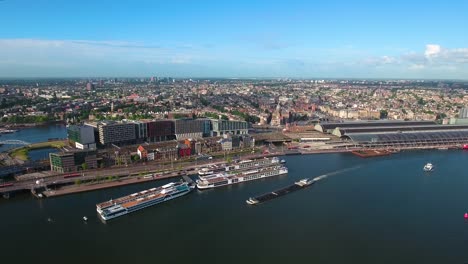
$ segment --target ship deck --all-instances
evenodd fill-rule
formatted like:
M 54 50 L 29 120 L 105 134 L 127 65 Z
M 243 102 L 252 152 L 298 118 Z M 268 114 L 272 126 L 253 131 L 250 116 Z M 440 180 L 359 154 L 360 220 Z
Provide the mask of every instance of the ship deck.
M 136 193 L 135 193 L 115 199 L 116 200 L 111 200 L 97 204 L 96 206 L 99 208 L 103 209 L 112 206 L 116 204 L 120 205 L 126 208 L 130 207 L 147 200 L 154 199 L 155 199 L 162 195 L 164 195 L 160 192 L 164 189 L 166 189 L 162 186 L 154 188 L 153 188 Z M 171 186 L 178 186 L 178 184 L 174 184 Z
M 295 183 L 293 184 L 285 187 L 268 193 L 254 197 L 252 198 L 258 201 L 260 203 L 264 202 L 283 196 L 292 192 L 294 192 L 304 188 L 311 185 L 307 185 L 301 186 Z
M 225 181 L 230 179 L 234 179 L 244 177 L 248 177 L 248 176 L 262 172 L 271 171 L 280 168 L 276 168 L 279 166 L 266 166 L 268 167 L 264 167 L 253 169 L 246 171 L 239 172 L 235 174 L 229 174 L 223 173 L 206 176 L 199 177 L 202 181 L 206 181 L 210 184 L 218 182 Z

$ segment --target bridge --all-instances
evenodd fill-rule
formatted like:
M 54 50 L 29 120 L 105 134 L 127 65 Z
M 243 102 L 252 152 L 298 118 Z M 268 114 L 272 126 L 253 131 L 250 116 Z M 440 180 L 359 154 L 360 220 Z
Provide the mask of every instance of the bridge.
M 0 145 L 30 145 L 31 143 L 21 140 L 3 140 L 5 141 L 0 141 Z

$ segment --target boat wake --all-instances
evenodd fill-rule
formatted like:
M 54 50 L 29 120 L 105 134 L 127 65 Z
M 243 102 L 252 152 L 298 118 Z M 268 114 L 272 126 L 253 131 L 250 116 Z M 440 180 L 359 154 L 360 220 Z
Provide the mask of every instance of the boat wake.
M 354 170 L 355 170 L 361 167 L 362 166 L 357 166 L 349 168 L 339 170 L 325 174 L 319 176 L 312 179 L 313 182 L 316 182 L 324 179 L 330 176 L 336 175 L 342 173 L 348 172 Z

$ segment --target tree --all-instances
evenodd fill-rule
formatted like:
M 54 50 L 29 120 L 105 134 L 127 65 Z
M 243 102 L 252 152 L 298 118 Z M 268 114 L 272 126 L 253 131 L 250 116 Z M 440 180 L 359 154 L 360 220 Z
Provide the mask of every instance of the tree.
M 388 116 L 388 111 L 386 110 L 380 110 L 380 119 L 386 119 Z
M 425 105 L 425 101 L 421 98 L 418 98 L 418 104 L 421 105 Z
M 88 164 L 86 163 L 82 163 L 81 166 L 83 170 L 87 170 L 88 168 Z
M 133 161 L 137 161 L 141 158 L 137 155 L 133 155 L 132 158 Z

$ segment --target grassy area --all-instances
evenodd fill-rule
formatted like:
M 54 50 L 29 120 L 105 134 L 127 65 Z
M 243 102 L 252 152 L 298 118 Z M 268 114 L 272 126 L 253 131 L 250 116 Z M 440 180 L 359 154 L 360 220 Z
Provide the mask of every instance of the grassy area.
M 35 149 L 50 148 L 61 148 L 65 146 L 66 144 L 66 142 L 61 140 L 57 141 L 43 142 L 38 143 L 34 143 L 28 146 L 27 148 L 28 148 L 31 150 Z
M 25 161 L 28 160 L 28 154 L 30 150 L 33 150 L 47 148 L 61 148 L 65 146 L 66 145 L 66 141 L 59 140 L 59 141 L 42 142 L 38 143 L 34 143 L 30 145 L 24 147 L 13 149 L 10 153 L 10 157 Z
M 29 159 L 28 158 L 29 148 L 21 148 L 13 151 L 10 155 L 13 159 L 14 158 L 25 161 Z

